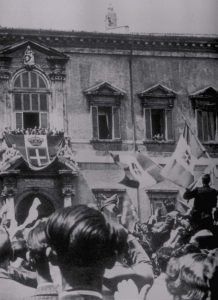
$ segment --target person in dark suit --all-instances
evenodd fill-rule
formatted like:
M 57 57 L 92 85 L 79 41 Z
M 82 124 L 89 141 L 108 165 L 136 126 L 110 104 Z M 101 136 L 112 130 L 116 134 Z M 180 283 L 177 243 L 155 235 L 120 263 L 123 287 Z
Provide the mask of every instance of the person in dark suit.
M 193 207 L 191 214 L 191 221 L 193 227 L 194 225 L 195 230 L 199 230 L 204 229 L 213 230 L 213 219 L 212 214 L 217 205 L 217 200 L 218 192 L 217 190 L 210 187 L 210 176 L 209 174 L 205 174 L 202 178 L 202 187 L 198 187 L 192 190 L 187 189 L 183 196 L 184 199 L 189 201 L 190 199 L 194 198 L 194 202 Z
M 107 222 L 103 214 L 97 210 L 84 205 L 76 205 L 78 206 L 64 208 L 55 212 L 49 217 L 46 229 L 46 233 L 50 250 L 50 259 L 56 262 L 60 269 L 62 277 L 62 287 L 63 293 L 59 296 L 61 300 L 70 300 L 74 299 L 91 300 L 97 300 L 102 299 L 102 288 L 103 276 L 106 268 L 112 268 L 118 256 L 128 247 L 127 240 L 127 234 L 126 230 L 118 225 L 112 225 Z

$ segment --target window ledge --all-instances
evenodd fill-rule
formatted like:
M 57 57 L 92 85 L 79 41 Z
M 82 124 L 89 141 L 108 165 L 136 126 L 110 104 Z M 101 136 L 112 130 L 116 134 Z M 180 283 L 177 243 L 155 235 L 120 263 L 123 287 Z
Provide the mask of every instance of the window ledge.
M 203 142 L 202 144 L 206 146 L 213 146 L 218 147 L 218 141 L 211 141 L 209 142 Z
M 93 139 L 89 141 L 92 143 L 98 143 L 102 144 L 109 143 L 107 144 L 116 143 L 122 143 L 122 140 L 120 139 Z
M 175 144 L 175 141 L 173 140 L 169 140 L 165 141 L 167 140 L 160 141 L 148 140 L 144 140 L 144 142 L 142 143 L 147 144 Z

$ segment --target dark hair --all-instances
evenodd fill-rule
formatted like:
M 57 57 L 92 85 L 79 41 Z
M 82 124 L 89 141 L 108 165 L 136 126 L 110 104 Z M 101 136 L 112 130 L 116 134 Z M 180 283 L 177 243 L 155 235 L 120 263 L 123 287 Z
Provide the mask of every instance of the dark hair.
M 78 205 L 73 207 L 68 207 L 57 211 L 50 216 L 47 223 L 46 232 L 50 246 L 56 252 L 57 256 L 58 264 L 62 264 L 72 266 L 72 265 L 80 267 L 110 267 L 110 260 L 121 253 L 126 246 L 127 242 L 127 234 L 124 229 L 119 228 L 116 226 L 109 225 L 102 213 L 97 210 L 84 205 Z
M 5 260 L 12 257 L 12 249 L 11 244 L 8 233 L 5 229 L 0 227 L 0 264 L 5 262 Z
M 205 184 L 209 184 L 210 180 L 210 175 L 208 174 L 204 174 L 202 178 L 202 183 Z
M 48 245 L 47 242 L 45 230 L 47 221 L 43 220 L 38 223 L 36 227 L 35 227 L 29 232 L 27 240 L 27 246 L 29 250 L 30 260 L 30 261 L 33 266 L 37 264 L 37 263 L 44 262 L 46 258 L 46 250 Z
M 185 299 L 188 300 L 206 300 L 209 293 L 209 285 L 207 280 L 206 280 L 204 268 L 207 255 L 205 254 L 188 254 L 184 256 L 177 258 L 171 258 L 168 264 L 166 274 L 166 279 L 167 287 L 170 293 L 175 296 L 179 296 L 181 300 Z
M 175 204 L 174 200 L 170 199 L 165 199 L 163 202 L 164 205 L 167 211 L 171 211 L 175 209 Z
M 208 277 L 211 293 L 211 300 L 217 300 L 218 298 L 218 291 L 217 287 L 218 279 L 218 249 L 214 249 L 213 251 L 209 252 L 205 265 L 205 272 L 207 279 Z
M 157 261 L 159 267 L 162 272 L 166 272 L 167 265 L 172 255 L 172 248 L 170 247 L 163 247 L 158 250 L 156 255 Z
M 13 254 L 13 260 L 16 260 L 19 256 L 20 258 L 24 258 L 26 257 L 27 249 L 27 244 L 25 239 L 23 238 L 15 238 L 17 239 L 13 239 L 11 242 Z

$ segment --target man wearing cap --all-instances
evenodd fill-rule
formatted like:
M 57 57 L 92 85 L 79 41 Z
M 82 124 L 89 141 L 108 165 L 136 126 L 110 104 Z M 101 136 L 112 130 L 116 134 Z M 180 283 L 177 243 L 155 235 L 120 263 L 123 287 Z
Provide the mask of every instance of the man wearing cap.
M 192 224 L 195 228 L 200 230 L 203 229 L 213 230 L 213 220 L 212 215 L 213 211 L 217 206 L 217 198 L 218 192 L 217 190 L 210 187 L 210 176 L 209 174 L 205 174 L 202 178 L 202 187 L 198 187 L 191 191 L 191 190 L 187 189 L 183 196 L 184 199 L 187 200 L 194 198 L 194 202 L 192 211 L 191 216 L 191 220 Z

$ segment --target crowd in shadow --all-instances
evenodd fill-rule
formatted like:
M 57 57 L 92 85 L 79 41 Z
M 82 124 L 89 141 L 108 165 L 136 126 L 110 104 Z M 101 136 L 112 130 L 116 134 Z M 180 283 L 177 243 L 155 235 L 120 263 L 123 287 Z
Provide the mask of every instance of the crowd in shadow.
M 48 218 L 30 218 L 23 224 L 10 230 L 10 226 L 2 216 L 0 231 L 0 299 L 56 299 L 67 300 L 71 299 L 82 300 L 97 300 L 102 299 L 129 300 L 213 300 L 217 299 L 218 251 L 216 213 L 212 215 L 210 222 L 196 223 L 192 213 L 181 214 L 170 199 L 166 199 L 164 203 L 167 213 L 164 220 L 158 210 L 149 219 L 146 223 L 136 223 L 132 232 L 125 226 L 125 222 L 111 222 L 103 211 L 108 208 L 106 206 L 101 210 L 85 205 L 78 205 L 57 210 Z

